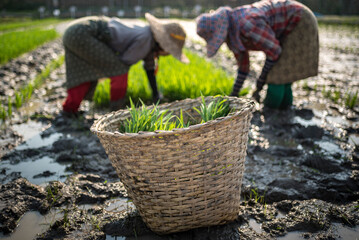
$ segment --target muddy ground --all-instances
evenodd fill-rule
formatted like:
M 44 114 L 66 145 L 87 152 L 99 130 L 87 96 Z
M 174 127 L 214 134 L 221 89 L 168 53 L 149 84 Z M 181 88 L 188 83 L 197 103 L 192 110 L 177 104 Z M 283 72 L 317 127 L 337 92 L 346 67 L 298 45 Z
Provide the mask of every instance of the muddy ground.
M 29 239 L 33 238 L 42 239 L 355 239 L 359 234 L 359 145 L 358 107 L 350 110 L 344 104 L 346 94 L 359 90 L 359 55 L 358 28 L 320 27 L 320 67 L 318 76 L 297 82 L 293 86 L 294 106 L 287 110 L 272 110 L 264 108 L 262 104 L 257 105 L 252 120 L 242 190 L 242 205 L 237 220 L 228 224 L 162 236 L 157 235 L 147 228 L 127 195 L 125 190 L 98 139 L 89 129 L 93 122 L 109 109 L 94 109 L 91 102 L 84 102 L 81 107 L 82 115 L 76 119 L 59 115 L 66 93 L 64 86 L 65 70 L 64 65 L 53 72 L 41 89 L 37 90 L 29 103 L 13 114 L 13 118 L 1 126 L 0 141 L 0 230 L 2 239 Z M 6 103 L 7 96 L 12 96 L 16 88 L 30 80 L 53 59 L 64 53 L 60 40 L 55 40 L 0 67 L 0 100 Z M 224 47 L 212 61 L 233 75 L 235 71 L 234 60 Z M 195 36 L 193 22 L 182 22 L 191 38 L 186 46 L 204 56 L 202 41 Z M 251 54 L 252 70 L 245 86 L 253 85 L 265 58 L 261 53 Z M 328 96 L 330 91 L 340 92 L 342 97 L 336 102 Z

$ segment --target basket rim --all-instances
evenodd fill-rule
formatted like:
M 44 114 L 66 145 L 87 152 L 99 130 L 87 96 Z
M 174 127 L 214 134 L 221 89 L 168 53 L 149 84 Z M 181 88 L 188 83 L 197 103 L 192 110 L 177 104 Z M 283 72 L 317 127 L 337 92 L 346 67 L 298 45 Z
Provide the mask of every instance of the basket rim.
M 125 113 L 129 111 L 128 109 L 122 109 L 108 113 L 102 116 L 94 122 L 90 129 L 94 133 L 98 135 L 102 135 L 113 136 L 124 138 L 137 138 L 158 136 L 159 137 L 171 134 L 179 134 L 184 132 L 196 130 L 205 126 L 211 126 L 209 125 L 219 124 L 220 122 L 229 120 L 243 114 L 244 113 L 253 112 L 255 104 L 253 100 L 235 97 L 229 96 L 221 96 L 230 101 L 240 102 L 243 104 L 242 108 L 237 111 L 231 113 L 224 117 L 220 117 L 210 121 L 203 123 L 195 124 L 185 128 L 175 128 L 169 131 L 163 130 L 159 130 L 148 132 L 141 131 L 137 133 L 122 133 L 118 131 L 111 132 L 104 130 L 98 130 L 101 124 L 102 123 L 113 116 Z M 158 105 L 158 107 L 165 108 L 170 107 L 179 103 L 180 102 L 196 102 L 202 98 L 200 97 L 194 99 L 188 98 L 181 100 L 177 100 L 169 103 L 165 103 Z M 214 98 L 214 96 L 208 96 L 204 99 Z

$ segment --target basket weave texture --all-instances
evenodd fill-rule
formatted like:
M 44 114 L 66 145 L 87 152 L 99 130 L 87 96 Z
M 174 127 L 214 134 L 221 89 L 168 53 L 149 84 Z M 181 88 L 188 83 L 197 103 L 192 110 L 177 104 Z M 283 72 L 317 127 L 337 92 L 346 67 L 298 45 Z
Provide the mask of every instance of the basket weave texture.
M 129 110 L 121 110 L 104 115 L 94 123 L 91 129 L 99 138 L 128 193 L 144 221 L 151 230 L 159 234 L 164 234 L 189 230 L 195 228 L 224 224 L 237 218 L 239 211 L 241 186 L 250 124 L 254 103 L 251 101 L 234 97 L 224 97 L 230 101 L 230 108 L 236 110 L 227 116 L 201 124 L 193 125 L 187 128 L 175 129 L 171 131 L 142 132 L 138 133 L 119 133 L 118 129 L 122 121 L 129 117 Z M 181 108 L 184 116 L 201 117 L 192 107 L 200 108 L 201 98 L 187 99 L 166 104 L 159 105 L 159 109 L 167 109 L 179 116 Z M 212 97 L 206 97 L 206 102 L 212 101 Z

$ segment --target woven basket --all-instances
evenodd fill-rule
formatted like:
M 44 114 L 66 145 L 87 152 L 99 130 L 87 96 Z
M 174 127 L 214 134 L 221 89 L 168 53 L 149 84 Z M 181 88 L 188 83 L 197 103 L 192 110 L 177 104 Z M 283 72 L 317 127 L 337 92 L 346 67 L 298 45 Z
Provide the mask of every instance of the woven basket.
M 227 116 L 201 124 L 193 125 L 187 128 L 175 129 L 171 131 L 142 132 L 138 133 L 119 133 L 118 129 L 122 121 L 129 117 L 129 110 L 122 110 L 104 115 L 94 123 L 91 129 L 99 138 L 128 193 L 147 226 L 153 231 L 159 234 L 165 234 L 214 225 L 224 224 L 237 218 L 240 204 L 240 193 L 250 124 L 254 103 L 248 100 L 232 97 L 224 97 L 230 101 L 230 107 L 236 111 Z M 189 116 L 200 118 L 199 114 L 192 107 L 200 108 L 201 98 L 196 99 L 187 99 L 166 104 L 159 105 L 159 109 L 168 109 L 178 116 L 182 108 L 184 117 Z M 206 102 L 212 101 L 212 97 L 206 97 Z

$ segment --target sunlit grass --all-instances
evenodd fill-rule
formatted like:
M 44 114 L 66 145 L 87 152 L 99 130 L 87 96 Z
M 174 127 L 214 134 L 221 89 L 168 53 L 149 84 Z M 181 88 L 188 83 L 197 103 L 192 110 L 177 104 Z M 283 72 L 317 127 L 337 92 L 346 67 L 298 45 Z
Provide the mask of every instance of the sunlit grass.
M 329 15 L 325 15 L 327 16 L 322 16 L 317 18 L 319 24 L 322 25 L 326 24 L 327 25 L 340 25 L 351 26 L 355 26 L 359 25 L 359 16 L 347 16 Z
M 183 64 L 171 56 L 161 57 L 159 63 L 159 70 L 157 74 L 157 81 L 158 87 L 167 101 L 179 100 L 187 98 L 196 98 L 202 95 L 206 96 L 223 95 L 228 95 L 232 88 L 234 78 L 222 69 L 217 67 L 196 54 L 186 50 L 185 53 L 191 62 L 188 64 Z M 127 97 L 137 102 L 141 99 L 146 102 L 152 99 L 152 92 L 141 62 L 130 67 L 128 82 Z M 99 82 L 94 97 L 94 101 L 96 105 L 108 105 L 110 97 L 109 90 L 110 80 Z M 241 90 L 241 96 L 248 94 L 249 90 L 247 87 Z
M 37 28 L 24 31 L 20 31 L 5 33 L 0 35 L 0 64 L 3 64 L 16 57 L 24 53 L 34 49 L 39 46 L 46 42 L 55 39 L 60 35 L 53 29 L 48 29 Z
M 32 28 L 38 26 L 45 26 L 58 23 L 64 21 L 59 19 L 51 18 L 39 20 L 32 20 L 28 19 L 24 18 L 26 19 L 14 19 L 10 21 L 2 21 L 0 24 L 0 31 L 6 31 L 15 30 L 21 28 Z
M 158 78 L 158 82 L 160 89 L 164 96 L 170 100 L 174 100 L 188 98 L 195 98 L 202 95 L 206 96 L 223 95 L 228 95 L 231 91 L 234 79 L 225 71 L 217 67 L 212 63 L 207 61 L 203 58 L 189 51 L 185 51 L 185 53 L 190 60 L 190 64 L 185 65 L 170 56 L 160 59 Z
M 106 79 L 101 79 L 98 83 L 95 90 L 93 98 L 93 100 L 96 106 L 100 107 L 102 106 L 106 106 L 109 104 L 110 98 L 110 79 L 108 78 Z

